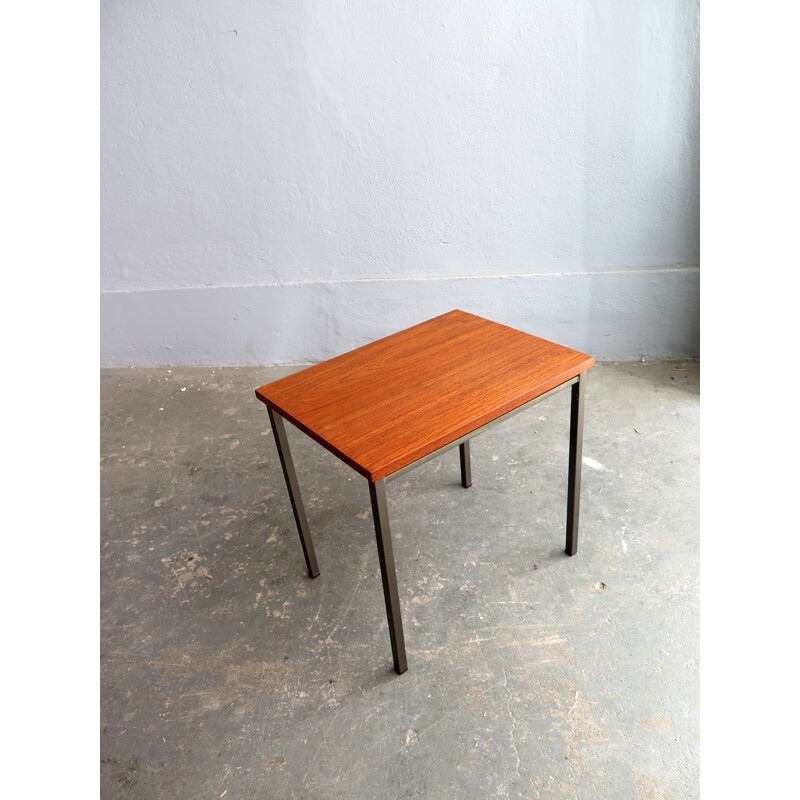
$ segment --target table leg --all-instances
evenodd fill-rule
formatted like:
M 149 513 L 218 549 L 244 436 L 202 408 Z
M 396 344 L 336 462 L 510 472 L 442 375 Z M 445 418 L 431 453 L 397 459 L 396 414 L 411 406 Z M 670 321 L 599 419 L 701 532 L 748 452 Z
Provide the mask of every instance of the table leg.
M 374 482 L 369 482 L 370 493 L 382 579 L 383 588 L 395 671 L 400 675 L 408 669 L 407 664 L 393 552 L 386 498 L 385 483 L 382 478 Z
M 584 419 L 584 407 L 586 372 L 578 376 L 577 382 L 572 385 L 571 394 L 570 440 L 569 456 L 566 541 L 566 553 L 571 556 L 577 552 L 582 454 L 582 450 Z
M 300 538 L 309 576 L 313 578 L 319 576 L 319 571 L 296 476 L 292 460 L 283 417 L 268 406 L 268 412 L 279 456 Z
M 461 473 L 461 480 L 463 488 L 467 488 L 472 485 L 471 472 L 470 442 L 467 440 L 459 445 Z

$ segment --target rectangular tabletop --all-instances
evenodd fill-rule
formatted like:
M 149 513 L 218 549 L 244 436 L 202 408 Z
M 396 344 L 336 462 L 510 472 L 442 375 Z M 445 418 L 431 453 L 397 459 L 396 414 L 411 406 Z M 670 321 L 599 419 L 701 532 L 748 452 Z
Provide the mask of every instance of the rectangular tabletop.
M 258 388 L 256 396 L 371 481 L 383 478 L 591 368 L 594 362 L 590 356 L 520 331 L 459 310 L 455 310 Z

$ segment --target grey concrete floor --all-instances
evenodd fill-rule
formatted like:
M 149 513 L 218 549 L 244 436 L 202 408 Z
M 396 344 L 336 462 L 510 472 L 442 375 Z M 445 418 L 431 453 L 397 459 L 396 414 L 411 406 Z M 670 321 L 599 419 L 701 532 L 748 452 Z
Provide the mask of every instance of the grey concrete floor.
M 255 387 L 287 373 L 291 368 L 106 369 L 102 371 L 101 712 L 101 782 L 103 798 L 586 798 L 697 798 L 699 746 L 698 472 L 699 364 L 692 362 L 598 364 L 588 375 L 580 543 L 575 558 L 564 555 L 569 392 L 561 393 L 472 441 L 472 489 L 460 487 L 457 449 L 388 484 L 389 506 L 410 669 L 394 675 L 366 481 L 290 425 L 289 434 L 322 575 L 308 579 L 265 409 L 252 394 Z

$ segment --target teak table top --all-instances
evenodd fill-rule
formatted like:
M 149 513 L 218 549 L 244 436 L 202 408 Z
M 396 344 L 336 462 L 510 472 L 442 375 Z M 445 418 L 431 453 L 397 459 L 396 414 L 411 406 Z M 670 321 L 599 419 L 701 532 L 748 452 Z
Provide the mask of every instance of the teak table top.
M 594 363 L 593 357 L 457 309 L 258 388 L 255 395 L 372 482 L 381 479 L 589 369 Z

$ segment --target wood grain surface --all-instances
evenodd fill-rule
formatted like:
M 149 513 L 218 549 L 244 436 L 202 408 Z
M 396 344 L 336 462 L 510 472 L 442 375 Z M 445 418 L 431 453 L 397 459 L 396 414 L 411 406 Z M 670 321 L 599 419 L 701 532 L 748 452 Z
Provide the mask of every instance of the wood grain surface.
M 527 402 L 592 367 L 593 357 L 457 309 L 256 389 L 256 396 L 371 481 L 384 477 Z

